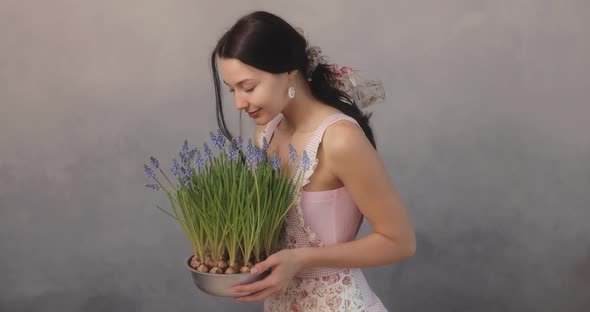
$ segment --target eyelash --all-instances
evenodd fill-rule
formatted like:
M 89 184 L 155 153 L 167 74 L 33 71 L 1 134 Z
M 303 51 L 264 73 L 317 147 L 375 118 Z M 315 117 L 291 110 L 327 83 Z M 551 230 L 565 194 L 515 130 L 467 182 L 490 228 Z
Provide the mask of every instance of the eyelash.
M 256 88 L 254 87 L 248 90 L 245 90 L 245 92 L 249 93 L 251 92 Z M 230 89 L 229 91 L 230 93 L 234 93 L 235 91 L 234 89 Z

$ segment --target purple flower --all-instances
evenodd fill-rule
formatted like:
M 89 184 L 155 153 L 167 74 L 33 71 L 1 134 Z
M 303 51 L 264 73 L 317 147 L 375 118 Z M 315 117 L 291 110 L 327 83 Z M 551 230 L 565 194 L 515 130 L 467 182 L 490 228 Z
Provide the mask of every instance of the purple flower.
M 186 164 L 188 160 L 188 156 L 189 150 L 188 142 L 189 141 L 185 140 L 181 147 L 179 154 L 180 159 L 183 164 Z
M 148 178 L 152 178 L 154 177 L 154 173 L 152 169 L 153 168 L 150 168 L 146 163 L 144 166 L 144 172 Z
M 145 186 L 154 190 L 159 190 L 160 188 L 158 184 L 146 184 Z
M 190 174 L 190 168 L 186 168 L 182 167 L 180 168 L 181 174 L 181 179 L 182 179 L 185 186 L 188 187 L 190 184 L 189 176 Z
M 152 157 L 150 157 L 150 160 L 153 166 L 153 167 L 158 168 L 159 168 L 159 162 L 156 158 Z
M 268 158 L 267 152 L 269 148 L 269 144 L 266 138 L 263 138 L 262 150 L 261 148 L 256 147 L 256 153 L 258 161 L 258 162 L 262 162 L 270 160 Z
M 276 152 L 274 152 L 270 160 L 271 168 L 272 166 L 273 170 L 278 171 L 281 167 L 281 163 L 280 158 Z
M 202 169 L 204 166 L 204 161 L 202 157 L 200 152 L 197 149 L 195 153 L 196 155 L 194 162 L 195 168 L 198 170 Z
M 176 159 L 173 159 L 173 165 L 172 170 L 173 174 L 177 177 L 180 177 L 180 166 Z
M 218 130 L 218 134 L 216 135 L 212 132 L 210 132 L 211 141 L 218 150 L 222 150 L 225 146 L 225 141 L 226 141 L 225 137 L 222 133 L 221 130 Z
M 193 160 L 196 154 L 197 150 L 195 147 L 194 149 L 193 149 L 188 152 L 187 165 Z
M 290 143 L 289 145 L 289 166 L 291 166 L 296 161 L 298 156 L 296 151 L 292 145 Z
M 181 147 L 181 149 L 180 153 L 183 155 L 185 155 L 189 153 L 189 147 L 188 142 L 189 141 L 185 140 Z
M 310 166 L 310 160 L 308 155 L 305 149 L 302 154 L 302 167 L 304 171 L 308 170 Z
M 205 143 L 204 142 L 203 147 L 204 153 L 207 158 L 211 158 L 212 156 L 212 152 L 209 146 Z
M 260 148 L 253 144 L 251 140 L 250 139 L 247 147 L 246 160 L 246 161 L 249 166 L 254 170 L 256 170 L 257 166 L 265 160 L 263 153 Z
M 254 151 L 257 164 L 258 163 L 260 163 L 266 161 L 267 157 L 266 156 L 266 152 L 263 152 L 260 148 L 256 147 L 255 146 L 255 151 Z
M 247 145 L 246 158 L 246 164 L 249 166 L 254 166 L 257 162 L 257 158 L 255 150 L 255 148 L 253 145 L 251 140 L 250 139 Z
M 253 153 L 254 149 L 254 146 L 251 139 L 249 139 L 248 142 L 246 149 L 247 154 L 249 153 Z
M 236 146 L 238 150 L 242 150 L 243 145 L 243 141 L 242 137 L 238 137 L 236 140 Z
M 232 141 L 232 142 L 230 145 L 228 152 L 228 159 L 231 161 L 237 161 L 238 157 L 238 150 L 237 143 L 236 141 Z

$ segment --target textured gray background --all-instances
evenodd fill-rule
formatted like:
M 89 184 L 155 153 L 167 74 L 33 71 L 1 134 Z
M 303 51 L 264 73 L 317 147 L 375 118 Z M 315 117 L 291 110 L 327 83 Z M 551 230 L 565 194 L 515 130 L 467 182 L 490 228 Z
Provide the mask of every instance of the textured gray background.
M 0 0 L 0 311 L 258 311 L 262 306 L 206 296 L 196 291 L 181 261 L 190 251 L 179 227 L 152 206 L 165 199 L 143 187 L 142 163 L 152 154 L 168 161 L 185 137 L 199 143 L 215 125 L 208 57 L 218 37 L 240 16 L 254 9 L 268 9 L 305 28 L 312 43 L 321 45 L 334 62 L 360 68 L 384 81 L 389 100 L 374 108 L 374 125 L 381 154 L 411 213 L 418 235 L 418 255 L 402 264 L 366 270 L 369 281 L 390 311 L 590 311 L 590 125 L 590 63 L 590 2 L 586 0 L 422 1 L 189 1 L 185 0 L 135 1 L 44 1 Z M 232 128 L 237 129 L 236 113 L 231 114 Z

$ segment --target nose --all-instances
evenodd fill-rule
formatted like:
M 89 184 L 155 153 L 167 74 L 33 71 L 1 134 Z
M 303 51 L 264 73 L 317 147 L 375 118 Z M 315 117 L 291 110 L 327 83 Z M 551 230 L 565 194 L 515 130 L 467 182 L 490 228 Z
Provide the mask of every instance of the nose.
M 239 110 L 245 110 L 248 106 L 249 105 L 247 100 L 246 100 L 244 96 L 242 96 L 237 93 L 235 95 L 235 100 L 236 108 Z

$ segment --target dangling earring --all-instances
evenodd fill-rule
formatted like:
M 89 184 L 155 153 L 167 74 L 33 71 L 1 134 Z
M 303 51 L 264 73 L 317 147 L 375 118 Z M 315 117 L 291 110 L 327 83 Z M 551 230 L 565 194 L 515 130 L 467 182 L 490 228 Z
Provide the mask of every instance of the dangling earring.
M 295 96 L 295 89 L 292 85 L 288 90 L 288 95 L 290 99 L 293 99 Z

